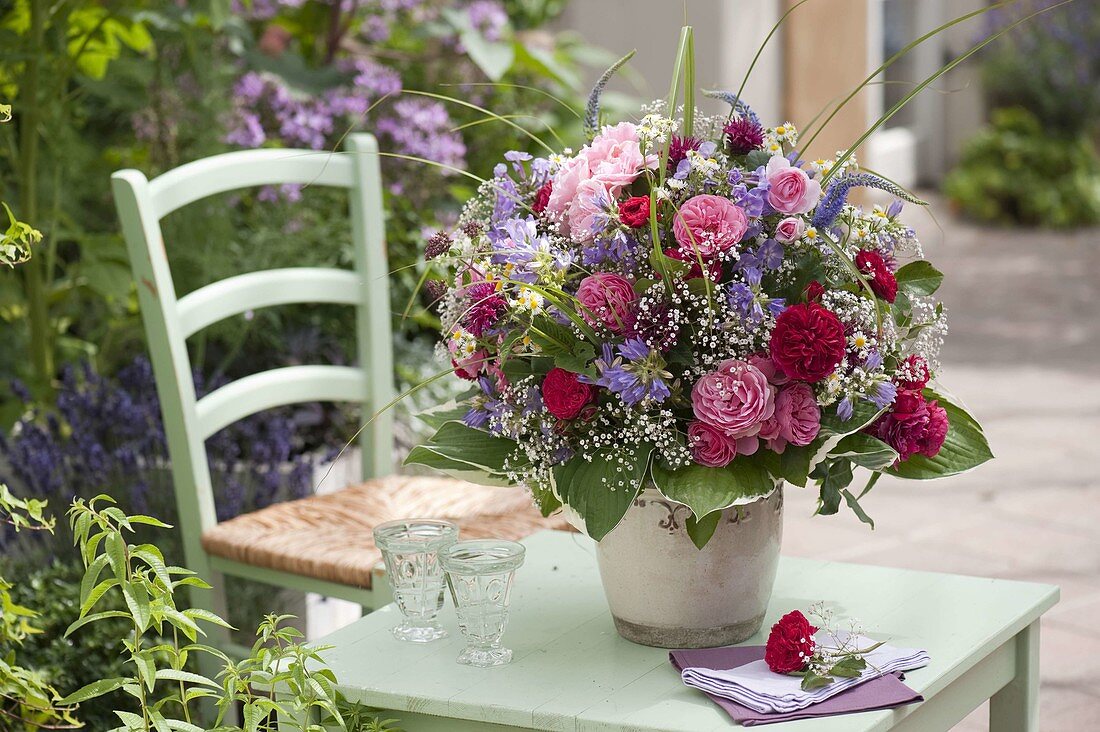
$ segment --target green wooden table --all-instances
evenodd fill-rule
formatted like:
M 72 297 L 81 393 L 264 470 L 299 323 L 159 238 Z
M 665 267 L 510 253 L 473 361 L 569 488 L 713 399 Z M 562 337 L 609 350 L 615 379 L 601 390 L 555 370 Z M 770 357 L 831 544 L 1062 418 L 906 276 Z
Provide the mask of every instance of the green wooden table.
M 600 586 L 592 542 L 583 536 L 545 531 L 529 538 L 526 564 L 517 574 L 510 621 L 503 643 L 516 651 L 513 664 L 493 669 L 474 669 L 454 662 L 463 644 L 451 607 L 445 608 L 443 622 L 452 636 L 424 646 L 397 642 L 388 631 L 399 619 L 395 606 L 387 606 L 318 642 L 335 646 L 326 655 L 348 699 L 390 710 L 408 732 L 526 729 L 551 730 L 658 730 L 692 732 L 736 729 L 727 716 L 698 692 L 683 686 L 664 650 L 636 645 L 617 637 Z M 1059 590 L 1053 586 L 784 557 L 763 631 L 747 643 L 762 644 L 772 623 L 785 611 L 828 600 L 842 616 L 858 617 L 871 636 L 907 647 L 924 647 L 931 652 L 930 666 L 907 674 L 907 683 L 925 696 L 926 702 L 904 708 L 768 726 L 769 731 L 868 732 L 879 730 L 946 730 L 990 698 L 992 732 L 1033 732 L 1038 729 L 1039 617 L 1057 602 Z M 646 582 L 643 558 L 638 579 Z

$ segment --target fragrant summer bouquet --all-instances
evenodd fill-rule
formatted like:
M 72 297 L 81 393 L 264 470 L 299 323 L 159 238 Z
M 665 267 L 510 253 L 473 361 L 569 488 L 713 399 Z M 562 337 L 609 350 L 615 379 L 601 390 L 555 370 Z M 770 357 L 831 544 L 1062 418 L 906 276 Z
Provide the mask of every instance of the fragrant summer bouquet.
M 902 219 L 903 202 L 923 203 L 879 175 L 859 169 L 851 151 L 825 159 L 804 159 L 792 124 L 767 125 L 735 93 L 711 93 L 730 104 L 729 114 L 708 117 L 695 109 L 689 73 L 682 107 L 675 86 L 669 101 L 642 108 L 633 119 L 601 120 L 599 93 L 622 60 L 597 83 L 584 115 L 587 143 L 541 156 L 510 152 L 465 207 L 457 227 L 428 240 L 425 256 L 446 279 L 436 283 L 446 356 L 472 388 L 460 403 L 429 416 L 439 430 L 408 459 L 475 480 L 525 484 L 545 514 L 563 507 L 573 522 L 598 541 L 614 530 L 644 487 L 653 487 L 669 501 L 689 508 L 685 528 L 700 548 L 710 539 L 723 509 L 760 500 L 782 483 L 820 486 L 819 513 L 835 513 L 842 500 L 870 523 L 857 501 L 882 473 L 921 480 L 959 473 L 992 457 L 977 422 L 933 384 L 946 325 L 943 308 L 933 298 L 942 276 L 924 257 L 915 233 Z M 893 203 L 861 207 L 848 199 L 859 186 L 891 193 Z M 863 494 L 848 490 L 856 466 L 872 472 Z

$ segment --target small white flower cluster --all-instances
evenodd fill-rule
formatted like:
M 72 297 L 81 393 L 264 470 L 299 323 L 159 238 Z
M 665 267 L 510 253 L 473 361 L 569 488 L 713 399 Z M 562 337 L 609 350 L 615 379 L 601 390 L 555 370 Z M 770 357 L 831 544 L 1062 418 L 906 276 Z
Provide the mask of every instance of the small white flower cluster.
M 931 297 L 911 297 L 913 326 L 909 330 L 920 329 L 911 345 L 911 352 L 918 354 L 924 358 L 930 370 L 936 373 L 940 368 L 940 355 L 948 329 L 947 313 L 942 303 L 938 303 Z
M 809 167 L 818 177 L 832 173 L 834 178 L 850 172 L 854 172 L 858 167 L 855 153 L 850 156 L 837 168 L 837 163 L 846 153 L 846 150 L 838 150 L 834 157 L 828 159 L 820 158 L 809 163 Z M 832 171 L 836 168 L 835 174 Z
M 792 148 L 798 144 L 798 132 L 794 125 L 788 121 L 783 124 L 772 128 L 765 129 L 765 144 L 768 151 L 773 154 L 783 154 L 784 150 Z

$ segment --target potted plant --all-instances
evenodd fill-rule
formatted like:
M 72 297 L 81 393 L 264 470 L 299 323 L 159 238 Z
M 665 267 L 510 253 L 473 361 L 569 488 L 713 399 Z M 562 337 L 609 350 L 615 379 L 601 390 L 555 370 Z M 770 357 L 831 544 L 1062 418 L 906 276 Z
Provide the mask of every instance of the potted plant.
M 562 510 L 574 525 L 597 541 L 601 575 L 619 634 L 633 641 L 667 647 L 726 645 L 749 638 L 762 623 L 776 570 L 782 526 L 782 485 L 819 485 L 819 513 L 835 513 L 842 500 L 869 523 L 859 501 L 882 474 L 921 479 L 957 474 L 992 457 L 979 424 L 932 384 L 945 325 L 943 310 L 932 298 L 943 276 L 922 258 L 920 243 L 900 217 L 903 201 L 922 203 L 884 178 L 858 170 L 851 150 L 828 159 L 802 160 L 799 134 L 790 123 L 766 126 L 736 93 L 715 93 L 730 104 L 730 113 L 711 117 L 694 109 L 691 28 L 684 28 L 673 89 L 668 101 L 644 107 L 635 121 L 600 124 L 600 92 L 619 62 L 596 84 L 584 115 L 588 142 L 574 151 L 546 146 L 543 158 L 513 151 L 467 204 L 456 229 L 432 236 L 425 251 L 441 276 L 439 309 L 452 370 L 473 386 L 460 402 L 425 415 L 438 431 L 407 460 L 475 480 L 527 485 L 544 514 Z M 898 199 L 885 207 L 861 208 L 846 201 L 856 186 L 882 189 Z M 849 491 L 854 466 L 872 471 L 863 492 Z

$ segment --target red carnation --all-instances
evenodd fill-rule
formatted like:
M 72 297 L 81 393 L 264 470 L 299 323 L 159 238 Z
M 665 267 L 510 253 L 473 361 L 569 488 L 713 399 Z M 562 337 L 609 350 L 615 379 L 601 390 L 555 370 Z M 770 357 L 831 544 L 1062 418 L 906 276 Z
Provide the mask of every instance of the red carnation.
M 889 268 L 881 255 L 877 252 L 869 250 L 862 250 L 856 255 L 855 262 L 858 269 L 871 277 L 870 282 L 871 288 L 877 296 L 890 303 L 895 301 L 898 288 L 896 277 Z
M 543 401 L 548 411 L 558 419 L 569 420 L 577 417 L 582 411 L 595 397 L 596 389 L 591 385 L 580 382 L 578 374 L 570 372 L 564 369 L 555 367 L 549 371 L 542 383 L 541 390 Z
M 846 345 L 843 325 L 834 313 L 816 302 L 791 305 L 778 317 L 770 339 L 770 353 L 773 360 L 785 374 L 793 379 L 814 383 L 833 373 L 845 355 Z
M 948 430 L 948 420 L 946 412 L 936 401 L 927 401 L 920 391 L 900 388 L 890 410 L 867 429 L 870 434 L 887 443 L 899 453 L 899 462 L 903 462 L 916 453 L 935 458 L 942 447 Z
M 621 221 L 626 225 L 632 228 L 639 228 L 648 224 L 650 215 L 650 200 L 648 196 L 634 196 L 621 203 L 619 207 L 619 216 Z
M 818 629 L 810 624 L 806 617 L 799 610 L 794 610 L 784 616 L 772 626 L 766 645 L 765 660 L 770 670 L 777 673 L 786 674 L 803 670 L 816 650 L 816 644 L 813 637 Z
M 803 293 L 807 302 L 820 302 L 825 292 L 824 286 L 818 280 L 812 280 L 805 288 Z
M 895 377 L 896 382 L 899 388 L 920 391 L 926 386 L 931 377 L 930 369 L 926 360 L 918 354 L 910 354 L 901 364 Z
M 541 213 L 546 209 L 552 192 L 553 184 L 552 179 L 538 189 L 531 208 L 534 213 Z

